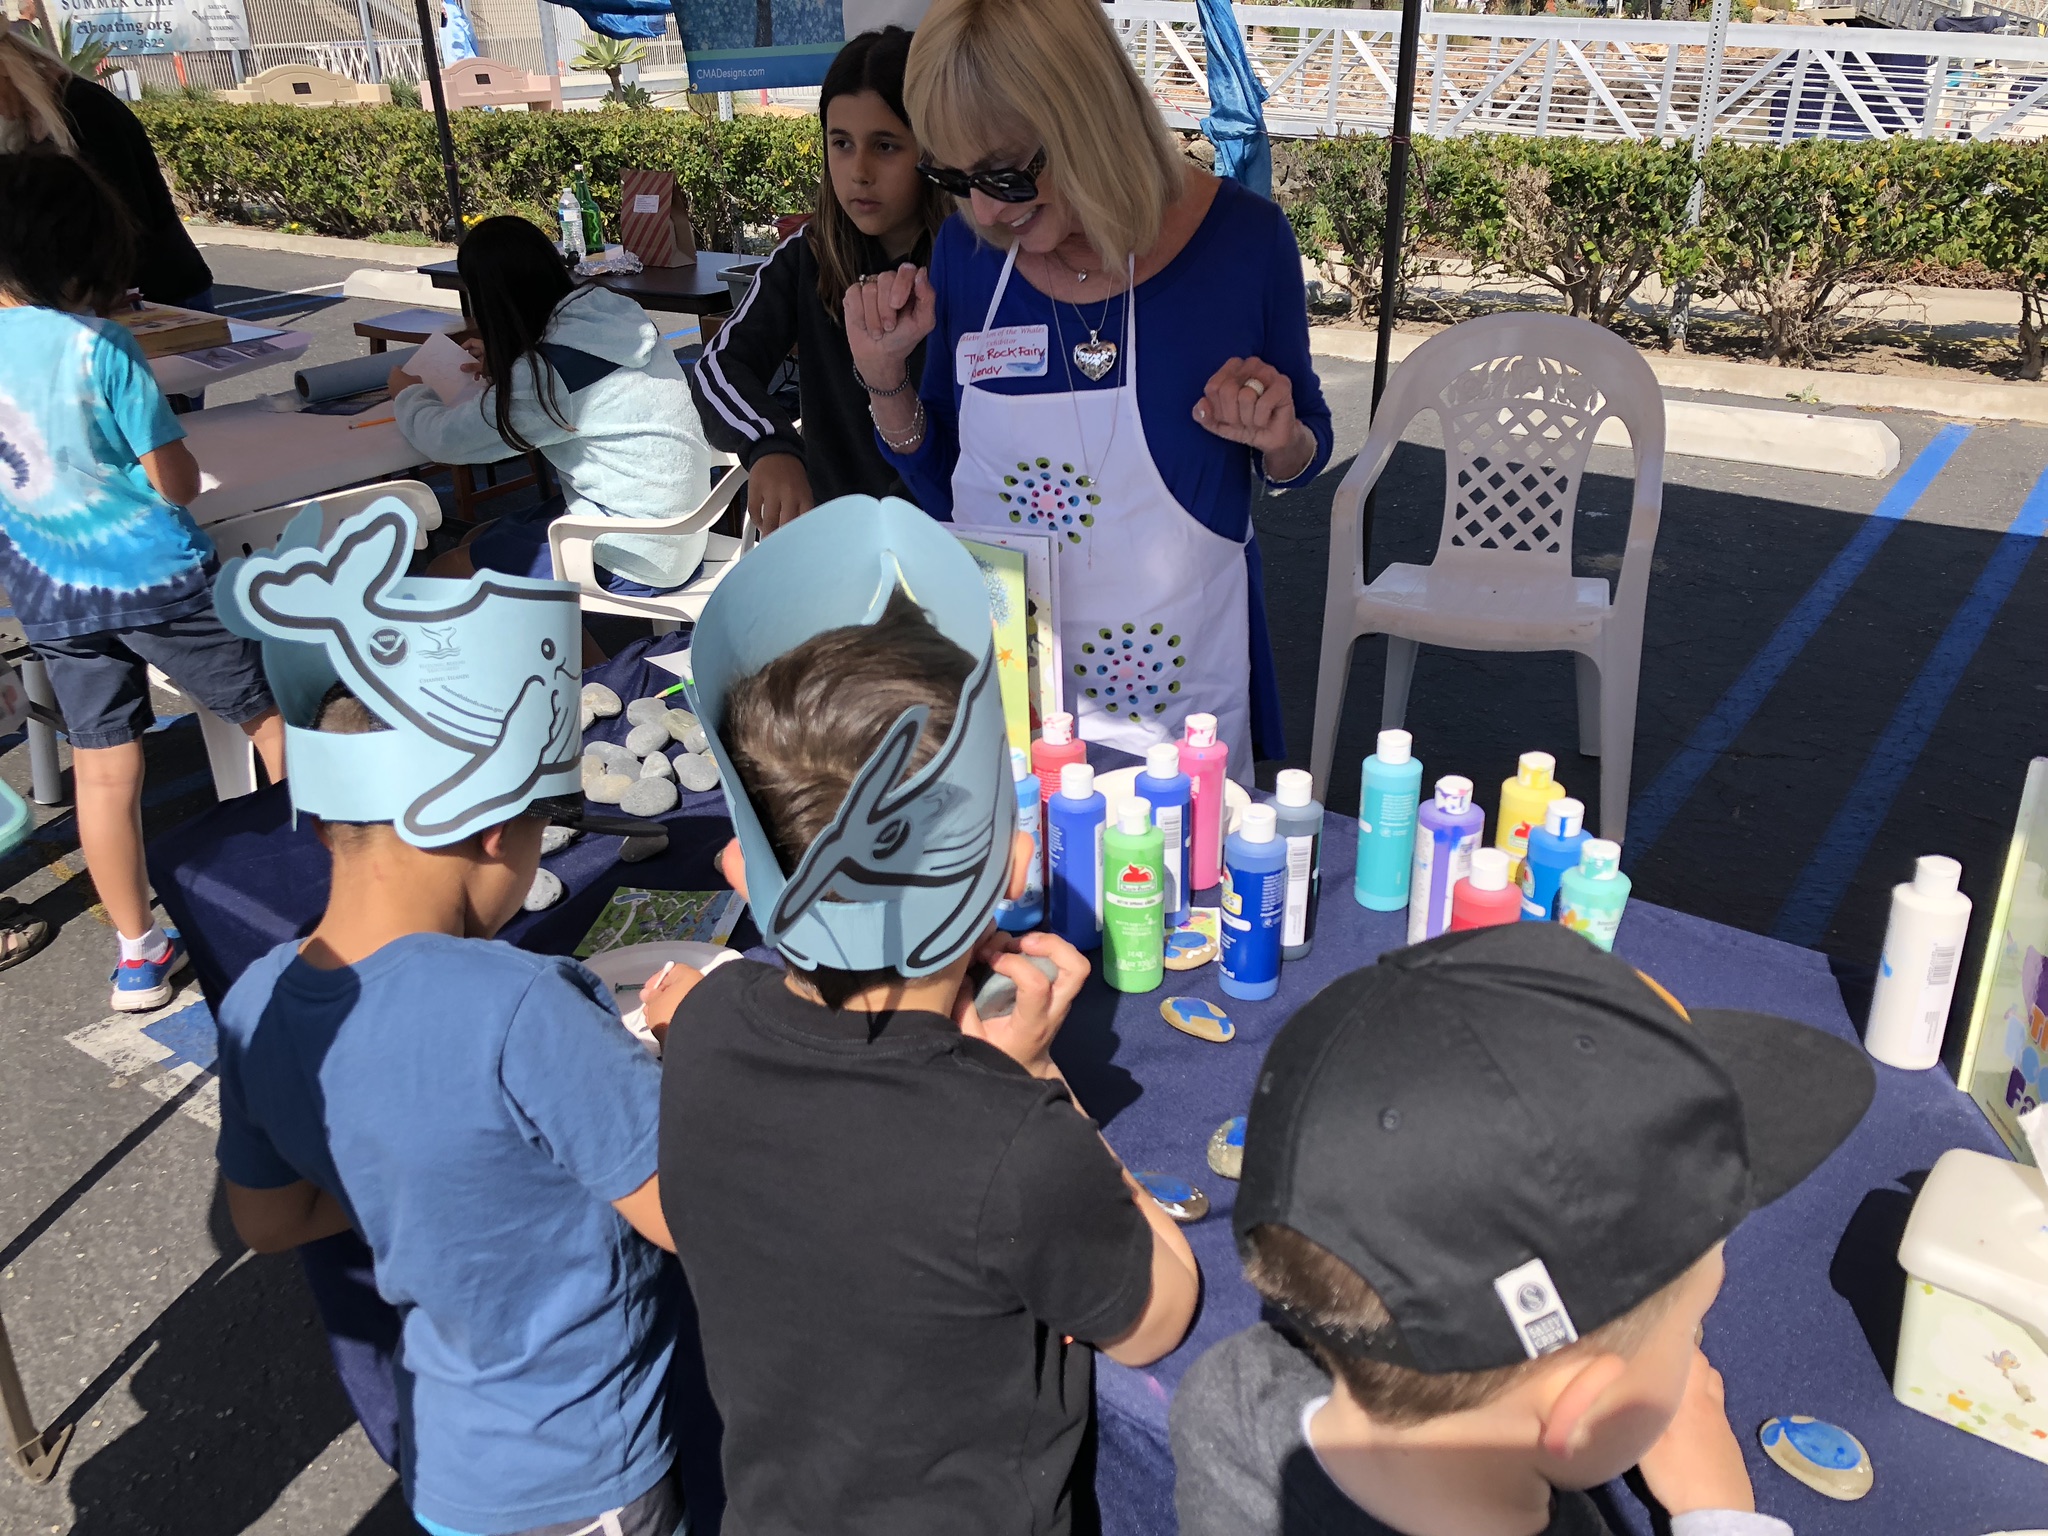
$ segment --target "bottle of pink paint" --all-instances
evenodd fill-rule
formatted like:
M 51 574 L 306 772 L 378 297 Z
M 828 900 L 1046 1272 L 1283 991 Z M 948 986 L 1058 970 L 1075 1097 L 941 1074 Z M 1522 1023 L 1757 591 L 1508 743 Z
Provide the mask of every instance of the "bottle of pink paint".
M 1184 739 L 1179 748 L 1180 771 L 1191 780 L 1193 836 L 1192 867 L 1188 885 L 1196 892 L 1217 886 L 1221 877 L 1228 747 L 1217 739 L 1217 721 L 1213 714 L 1199 713 L 1186 716 Z

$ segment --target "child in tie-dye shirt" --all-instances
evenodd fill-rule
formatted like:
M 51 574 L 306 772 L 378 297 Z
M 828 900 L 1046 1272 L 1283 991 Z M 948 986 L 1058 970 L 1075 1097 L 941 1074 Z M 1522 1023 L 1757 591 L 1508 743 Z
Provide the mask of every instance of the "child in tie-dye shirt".
M 80 845 L 99 895 L 121 938 L 111 1006 L 139 1012 L 168 1003 L 186 957 L 181 941 L 153 921 L 138 821 L 144 760 L 140 737 L 153 721 L 147 669 L 156 664 L 187 696 L 249 733 L 274 780 L 282 776 L 282 730 L 254 645 L 225 631 L 214 612 L 210 588 L 218 563 L 211 543 L 183 508 L 199 490 L 199 471 L 139 349 L 123 324 L 98 317 L 122 299 L 134 263 L 134 239 L 126 217 L 91 170 L 69 156 L 0 155 L 0 584 L 48 676 L 72 745 Z

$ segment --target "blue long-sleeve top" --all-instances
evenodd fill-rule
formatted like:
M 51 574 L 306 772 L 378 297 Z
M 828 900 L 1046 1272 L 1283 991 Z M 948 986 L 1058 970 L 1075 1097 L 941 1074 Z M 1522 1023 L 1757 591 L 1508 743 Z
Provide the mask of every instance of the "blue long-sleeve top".
M 1250 534 L 1251 501 L 1264 476 L 1252 450 L 1207 431 L 1191 414 L 1212 374 L 1229 358 L 1260 358 L 1291 379 L 1295 415 L 1313 434 L 1317 448 L 1305 470 L 1276 489 L 1305 484 L 1322 471 L 1332 451 L 1332 416 L 1312 367 L 1299 247 L 1279 207 L 1226 179 L 1184 250 L 1136 289 L 1137 397 L 1149 449 L 1166 486 L 1183 508 L 1216 534 L 1246 544 L 1250 594 L 1252 730 L 1259 757 L 1284 757 L 1275 669 L 1265 617 L 1259 556 Z M 919 389 L 928 415 L 925 439 L 914 454 L 889 454 L 920 507 L 950 521 L 961 395 L 953 364 L 959 337 L 982 329 L 1006 253 L 983 242 L 959 214 L 939 231 L 930 264 L 938 314 Z M 1045 325 L 1054 346 L 1086 339 L 1075 306 L 1055 302 L 1013 273 L 992 325 Z M 1069 370 L 1050 365 L 1043 376 L 999 379 L 980 386 L 999 394 L 1028 394 L 1069 389 Z M 1109 300 L 1103 336 L 1121 338 L 1125 298 Z M 1110 390 L 1122 381 L 1123 369 L 1113 369 L 1098 383 L 1072 372 L 1072 388 Z M 1101 300 L 1077 306 L 1091 322 L 1101 310 Z

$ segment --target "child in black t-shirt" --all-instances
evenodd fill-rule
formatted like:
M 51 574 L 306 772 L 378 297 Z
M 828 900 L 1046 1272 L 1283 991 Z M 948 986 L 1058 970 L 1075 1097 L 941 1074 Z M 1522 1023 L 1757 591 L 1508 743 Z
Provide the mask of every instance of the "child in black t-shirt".
M 693 638 L 691 698 L 720 763 L 739 835 L 723 865 L 790 969 L 738 962 L 707 975 L 681 1004 L 667 1037 L 661 1147 L 665 1211 L 696 1300 L 710 1388 L 723 1418 L 728 1531 L 1067 1532 L 1093 1500 L 1078 1462 L 1092 1404 L 1092 1346 L 1127 1364 L 1151 1363 L 1177 1345 L 1191 1318 L 1200 1278 L 1184 1237 L 1133 1183 L 1073 1099 L 1048 1049 L 1090 967 L 1072 947 L 1044 933 L 1013 940 L 994 934 L 989 914 L 1005 888 L 1020 893 L 1031 841 L 1018 835 L 985 593 L 975 563 L 943 529 L 906 504 L 845 498 L 786 527 L 738 566 L 713 597 Z M 1015 982 L 1014 1009 L 984 1020 L 969 1000 L 983 965 Z

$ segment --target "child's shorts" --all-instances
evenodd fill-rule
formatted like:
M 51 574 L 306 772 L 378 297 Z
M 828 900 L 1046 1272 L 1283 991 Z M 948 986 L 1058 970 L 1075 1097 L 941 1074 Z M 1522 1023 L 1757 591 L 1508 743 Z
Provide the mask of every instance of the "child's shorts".
M 226 630 L 211 607 L 199 613 L 138 628 L 31 642 L 34 652 L 44 663 L 73 748 L 108 748 L 137 740 L 155 720 L 148 686 L 148 666 L 156 665 L 188 696 L 229 723 L 242 724 L 275 707 L 262 670 L 260 646 Z
M 526 511 L 503 516 L 486 525 L 467 545 L 473 568 L 510 575 L 550 580 L 554 572 L 547 532 L 549 524 L 566 511 L 562 497 L 555 496 Z M 650 587 L 598 566 L 595 573 L 606 590 L 617 595 L 635 597 L 658 597 L 677 589 Z
M 687 1529 L 683 1503 L 671 1470 L 655 1486 L 629 1504 L 585 1520 L 565 1522 L 530 1529 L 517 1536 L 683 1536 Z M 438 1536 L 463 1536 L 449 1529 L 415 1517 L 423 1529 Z

